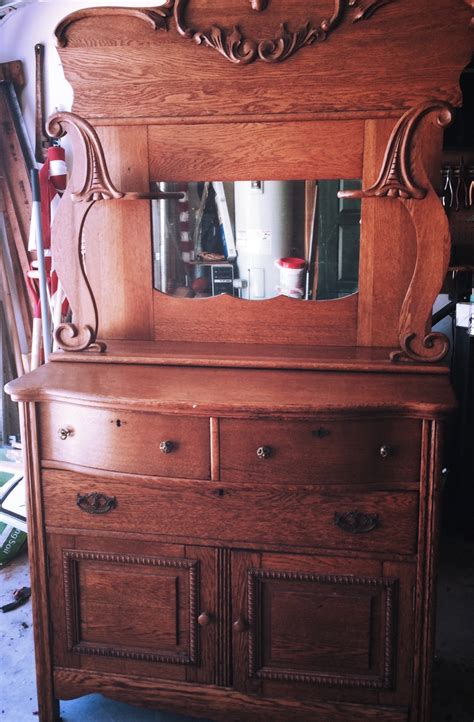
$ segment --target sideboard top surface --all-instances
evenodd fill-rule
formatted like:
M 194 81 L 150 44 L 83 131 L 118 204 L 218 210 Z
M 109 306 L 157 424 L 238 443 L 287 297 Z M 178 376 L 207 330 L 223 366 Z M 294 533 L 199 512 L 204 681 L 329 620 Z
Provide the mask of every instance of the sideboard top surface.
M 455 406 L 455 399 L 447 377 L 443 375 L 377 374 L 354 372 L 323 372 L 299 370 L 267 370 L 263 379 L 260 369 L 207 368 L 113 364 L 48 363 L 27 376 L 10 382 L 6 388 L 16 401 L 64 401 L 75 404 L 98 405 L 113 408 L 134 408 L 166 413 L 206 415 L 267 415 L 280 413 L 284 415 L 341 414 L 403 414 L 411 416 L 430 418 L 449 414 Z

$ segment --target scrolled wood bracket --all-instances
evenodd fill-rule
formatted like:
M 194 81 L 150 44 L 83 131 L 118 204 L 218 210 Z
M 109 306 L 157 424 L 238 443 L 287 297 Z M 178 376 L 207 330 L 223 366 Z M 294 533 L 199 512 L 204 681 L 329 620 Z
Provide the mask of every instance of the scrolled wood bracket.
M 101 353 L 106 350 L 106 343 L 97 341 L 99 316 L 94 294 L 86 272 L 83 240 L 85 221 L 96 202 L 162 198 L 181 198 L 183 193 L 151 193 L 123 192 L 117 188 L 111 180 L 102 146 L 98 135 L 92 125 L 78 115 L 68 112 L 61 112 L 51 115 L 46 129 L 50 137 L 59 139 L 68 133 L 71 139 L 74 163 L 70 179 L 55 216 L 52 232 L 52 243 L 56 269 L 73 312 L 80 308 L 86 323 L 80 327 L 73 323 L 60 324 L 55 331 L 55 340 L 61 350 L 80 352 L 88 350 Z M 70 250 L 75 244 L 76 264 L 71 267 Z M 87 289 L 87 294 L 80 294 L 80 287 Z
M 58 139 L 68 134 L 71 141 L 74 161 L 71 176 L 56 213 L 52 228 L 52 250 L 56 269 L 73 312 L 85 320 L 84 326 L 73 323 L 61 323 L 55 330 L 55 339 L 60 349 L 67 351 L 91 351 L 102 352 L 106 351 L 106 344 L 97 340 L 99 318 L 95 298 L 86 272 L 83 250 L 83 234 L 85 222 L 90 211 L 98 200 L 120 199 L 124 195 L 115 187 L 110 178 L 101 143 L 93 127 L 87 121 L 72 113 L 62 112 L 54 114 L 49 120 L 46 129 L 51 137 Z M 75 263 L 71 263 L 70 249 L 75 247 Z M 80 289 L 85 287 L 87 293 L 81 293 Z
M 417 132 L 423 119 L 430 115 L 438 127 L 446 128 L 452 120 L 452 107 L 444 101 L 432 100 L 410 109 L 400 118 L 390 137 L 377 181 L 369 189 L 339 192 L 339 197 L 350 198 L 396 198 L 400 200 L 410 215 L 416 234 L 416 261 L 413 274 L 400 313 L 398 334 L 401 348 L 389 354 L 392 361 L 411 361 L 436 363 L 444 359 L 449 350 L 449 340 L 444 334 L 427 332 L 433 305 L 448 269 L 450 246 L 450 234 L 448 220 L 441 202 L 428 177 L 417 142 Z
M 53 138 L 59 139 L 67 134 L 67 127 L 71 128 L 82 144 L 83 152 L 85 153 L 84 176 L 81 189 L 71 193 L 72 200 L 76 202 L 80 201 L 89 202 L 100 200 L 120 199 L 125 195 L 115 187 L 111 180 L 100 141 L 94 128 L 84 119 L 72 113 L 66 112 L 54 113 L 49 119 L 46 128 L 48 134 Z
M 435 114 L 435 122 L 443 128 L 449 125 L 452 119 L 452 110 L 450 105 L 442 101 L 430 101 L 410 109 L 401 117 L 392 133 L 383 159 L 381 171 L 375 183 L 367 189 L 342 191 L 337 194 L 341 198 L 395 197 L 402 199 L 424 199 L 427 194 L 427 188 L 423 187 L 414 176 L 413 142 L 415 134 L 422 119 L 429 114 Z
M 91 16 L 118 16 L 135 17 L 151 26 L 155 30 L 168 30 L 168 19 L 172 13 L 173 4 L 173 0 L 167 0 L 164 4 L 158 7 L 150 8 L 105 7 L 85 8 L 72 13 L 65 17 L 57 26 L 55 30 L 56 42 L 58 47 L 63 48 L 67 46 L 68 42 L 68 34 L 71 26 L 78 22 Z
M 337 28 L 345 17 L 351 13 L 353 22 L 370 18 L 379 8 L 396 0 L 334 0 L 334 9 L 331 17 L 321 19 L 318 23 L 310 20 L 294 31 L 288 29 L 289 20 L 282 23 L 276 36 L 259 40 L 243 35 L 238 26 L 226 30 L 215 23 L 207 30 L 199 30 L 188 26 L 186 19 L 186 10 L 189 0 L 174 0 L 174 18 L 177 30 L 183 38 L 192 39 L 197 44 L 215 49 L 228 60 L 234 64 L 246 65 L 258 60 L 268 63 L 282 62 L 292 56 L 302 48 L 324 40 Z M 269 6 L 270 0 L 250 0 L 251 9 L 261 12 Z

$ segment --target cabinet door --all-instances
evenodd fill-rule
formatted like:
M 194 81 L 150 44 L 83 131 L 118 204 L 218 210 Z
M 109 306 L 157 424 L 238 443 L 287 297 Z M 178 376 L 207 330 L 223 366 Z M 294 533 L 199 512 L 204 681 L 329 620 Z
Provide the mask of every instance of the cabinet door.
M 182 545 L 153 544 L 141 541 L 97 540 L 92 537 L 53 534 L 49 538 L 50 580 L 50 597 L 54 642 L 54 665 L 125 674 L 136 674 L 183 681 L 189 679 L 206 683 L 215 680 L 210 650 L 214 648 L 213 612 L 215 581 L 212 561 L 215 550 L 203 548 L 186 550 Z M 200 604 L 207 602 L 207 609 L 201 609 Z
M 408 704 L 410 696 L 410 674 L 407 670 L 412 654 L 413 623 L 412 598 L 413 565 L 395 563 L 385 567 L 384 562 L 375 560 L 333 558 L 278 554 L 235 552 L 233 559 L 234 683 L 239 689 L 268 696 L 325 699 L 343 699 L 377 704 L 381 701 L 397 704 Z

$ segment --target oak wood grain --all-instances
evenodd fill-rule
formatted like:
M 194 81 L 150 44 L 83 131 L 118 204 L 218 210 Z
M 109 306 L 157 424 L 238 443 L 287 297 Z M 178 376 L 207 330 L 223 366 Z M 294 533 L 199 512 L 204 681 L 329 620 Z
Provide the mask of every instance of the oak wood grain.
M 67 353 L 59 352 L 51 354 L 49 361 L 90 363 L 156 365 L 229 367 L 235 368 L 290 369 L 329 371 L 348 371 L 379 372 L 401 374 L 411 373 L 443 375 L 449 374 L 449 367 L 446 363 L 429 364 L 413 362 L 405 365 L 396 365 L 391 362 L 387 349 L 382 347 L 344 346 L 303 346 L 295 344 L 285 346 L 280 344 L 236 343 L 217 344 L 210 342 L 192 342 L 180 341 L 153 342 L 113 341 L 108 343 L 106 352 L 102 354 L 91 352 L 84 354 L 71 351 Z
M 305 302 L 282 295 L 262 301 L 249 301 L 223 294 L 215 298 L 181 299 L 155 291 L 153 300 L 154 314 L 154 339 L 158 341 L 180 341 L 199 342 L 206 339 L 218 344 L 227 342 L 270 344 L 276 340 L 280 344 L 318 345 L 321 340 L 327 346 L 355 345 L 358 295 L 354 294 L 334 301 Z M 284 320 L 275 329 L 275 318 L 281 316 Z M 234 320 L 229 323 L 229 316 Z
M 227 482 L 201 482 L 197 484 L 181 479 L 177 481 L 148 479 L 137 480 L 132 488 L 128 481 L 100 479 L 100 489 L 92 473 L 74 474 L 62 471 L 45 470 L 43 476 L 46 524 L 56 527 L 78 527 L 99 532 L 117 531 L 126 524 L 131 531 L 147 530 L 159 534 L 221 541 L 230 545 L 244 541 L 290 545 L 297 541 L 300 546 L 315 547 L 324 539 L 324 547 L 331 549 L 390 552 L 409 555 L 416 551 L 418 500 L 417 492 L 379 491 L 362 492 L 348 488 L 334 489 L 288 484 L 283 487 L 269 484 L 256 488 Z M 335 514 L 354 510 L 378 515 L 378 526 L 367 534 L 349 534 L 335 524 Z M 116 498 L 117 508 L 104 515 L 86 514 L 76 507 L 77 494 L 95 490 Z M 298 538 L 295 540 L 294 526 L 298 525 Z M 140 499 L 148 499 L 145 505 Z M 274 519 L 279 523 L 275 529 Z
M 263 385 L 260 369 L 199 368 L 163 366 L 163 367 L 67 363 L 51 363 L 34 371 L 26 377 L 9 382 L 6 388 L 15 400 L 60 401 L 83 405 L 97 405 L 114 409 L 139 409 L 176 414 L 191 413 L 198 416 L 225 415 L 234 417 L 264 415 L 271 416 L 277 412 L 279 416 L 338 416 L 345 414 L 350 416 L 406 414 L 411 417 L 429 417 L 448 415 L 455 408 L 455 398 L 447 378 L 442 375 L 429 375 L 405 374 L 400 377 L 396 374 L 343 373 L 329 374 L 324 372 L 268 370 Z
M 41 405 L 39 410 L 42 432 L 41 455 L 43 459 L 50 459 L 115 471 L 195 478 L 210 478 L 210 443 L 209 423 L 206 419 L 169 416 L 163 417 L 156 414 L 109 410 L 64 404 Z M 166 453 L 160 448 L 160 444 L 168 444 Z M 67 438 L 61 436 L 60 430 L 67 431 Z
M 147 116 L 204 115 L 237 115 L 242 112 L 265 112 L 269 114 L 283 114 L 294 110 L 314 112 L 364 108 L 368 112 L 381 108 L 408 107 L 430 97 L 441 97 L 459 103 L 458 72 L 470 60 L 469 20 L 472 14 L 466 4 L 439 0 L 434 4 L 425 0 L 413 4 L 403 0 L 382 9 L 368 20 L 354 24 L 346 21 L 324 42 L 305 48 L 284 63 L 268 64 L 259 62 L 243 67 L 235 66 L 216 52 L 179 36 L 171 21 L 169 32 L 157 31 L 136 18 L 110 14 L 105 24 L 102 17 L 94 22 L 93 14 L 69 26 L 66 47 L 60 50 L 68 79 L 76 90 L 75 111 L 90 117 L 136 117 L 137 106 Z M 274 1 L 264 13 L 252 12 L 248 3 L 228 3 L 218 8 L 202 2 L 190 4 L 191 9 L 197 8 L 196 27 L 209 28 L 213 23 L 230 29 L 236 21 L 244 32 L 258 38 L 275 37 L 282 22 L 289 22 L 293 29 L 311 19 L 320 22 L 325 11 L 329 17 L 334 9 L 330 2 L 309 11 L 307 3 L 294 1 L 282 7 Z M 166 78 L 161 77 L 158 59 L 168 61 Z M 104 84 L 99 69 L 108 68 L 108 82 Z M 391 52 L 387 54 L 386 37 L 390 37 Z M 261 93 L 261 83 L 267 81 L 266 92 Z M 420 43 L 411 42 L 415 36 Z
M 318 483 L 373 483 L 405 481 L 419 483 L 420 467 L 421 424 L 413 420 L 355 420 L 326 422 L 310 421 L 295 421 L 222 419 L 220 423 L 221 477 L 222 481 L 236 481 L 260 484 L 269 482 Z M 269 451 L 268 458 L 259 458 L 258 448 L 265 446 Z
M 331 702 L 323 702 L 310 704 L 279 698 L 264 700 L 254 695 L 247 695 L 229 689 L 221 690 L 200 685 L 168 683 L 145 678 L 136 678 L 115 674 L 103 674 L 58 667 L 54 672 L 55 688 L 61 698 L 68 699 L 87 693 L 100 692 L 110 697 L 132 703 L 139 698 L 145 706 L 155 707 L 159 706 L 177 712 L 192 713 L 199 716 L 209 715 L 212 710 L 212 717 L 216 720 L 240 722 L 243 714 L 254 722 L 268 722 L 269 717 L 276 722 L 286 722 L 289 718 L 305 720 L 329 719 L 333 722 L 351 722 L 355 719 L 374 722 L 408 722 L 408 712 L 406 707 L 373 706 Z

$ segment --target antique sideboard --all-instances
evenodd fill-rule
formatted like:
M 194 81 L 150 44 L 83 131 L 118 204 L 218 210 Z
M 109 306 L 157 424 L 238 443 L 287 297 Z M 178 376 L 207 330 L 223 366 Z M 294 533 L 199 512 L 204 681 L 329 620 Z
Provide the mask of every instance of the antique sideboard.
M 73 168 L 53 225 L 53 258 L 73 313 L 56 331 L 57 350 L 46 365 L 8 385 L 7 391 L 20 402 L 29 493 L 29 526 L 40 721 L 59 720 L 59 701 L 94 692 L 127 701 L 221 721 L 429 722 L 438 523 L 443 475 L 443 431 L 455 404 L 445 361 L 449 340 L 430 329 L 431 308 L 446 275 L 450 248 L 449 227 L 438 191 L 443 129 L 461 101 L 457 78 L 470 59 L 472 3 L 464 0 L 232 0 L 169 0 L 156 8 L 91 8 L 68 15 L 55 30 L 64 71 L 74 90 L 74 113 L 57 113 L 49 120 L 49 135 L 72 143 Z M 239 221 L 239 193 L 268 193 L 274 181 L 303 212 L 291 244 L 275 250 L 276 232 L 257 222 L 255 210 Z M 235 230 L 236 253 L 202 249 L 202 224 L 191 239 L 189 225 L 206 215 L 208 197 L 236 180 L 234 228 L 217 212 L 227 242 Z M 255 253 L 268 270 L 281 255 L 304 255 L 308 276 L 302 299 L 263 290 L 263 270 L 240 260 Z M 179 241 L 163 244 L 173 216 L 181 224 Z M 338 232 L 326 235 L 322 208 L 331 208 Z M 211 292 L 205 272 L 226 285 L 227 293 Z M 184 281 L 167 277 L 170 266 Z

